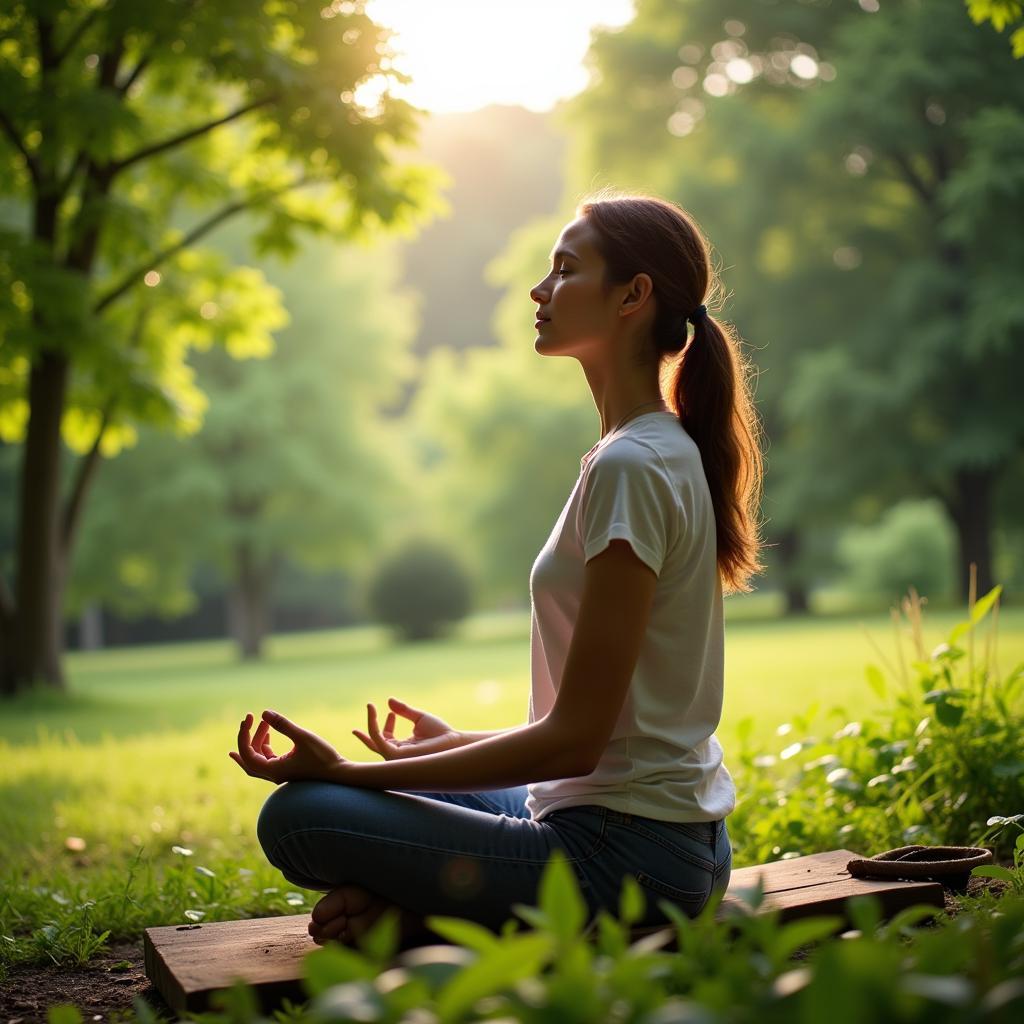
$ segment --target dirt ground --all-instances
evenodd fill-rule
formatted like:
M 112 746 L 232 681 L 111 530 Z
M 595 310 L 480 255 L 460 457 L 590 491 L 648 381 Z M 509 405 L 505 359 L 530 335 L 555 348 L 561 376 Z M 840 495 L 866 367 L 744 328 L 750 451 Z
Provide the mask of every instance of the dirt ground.
M 131 1011 L 133 997 L 140 994 L 153 1009 L 169 1020 L 176 1017 L 145 975 L 143 944 L 141 938 L 137 942 L 113 944 L 107 951 L 96 955 L 87 965 L 76 969 L 42 965 L 12 968 L 7 978 L 0 982 L 0 1024 L 46 1024 L 47 1008 L 60 1003 L 74 1003 L 80 1010 L 85 1022 L 100 1021 L 110 1024 L 126 1017 Z

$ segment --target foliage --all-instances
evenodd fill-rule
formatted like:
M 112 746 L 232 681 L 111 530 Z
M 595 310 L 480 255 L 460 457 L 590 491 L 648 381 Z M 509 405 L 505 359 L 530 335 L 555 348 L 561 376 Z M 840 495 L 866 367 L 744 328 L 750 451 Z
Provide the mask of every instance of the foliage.
M 240 0 L 143 4 L 122 0 L 25 0 L 0 12 L 0 440 L 25 442 L 16 496 L 22 502 L 13 591 L 0 578 L 1 689 L 10 695 L 38 680 L 61 687 L 59 612 L 77 530 L 97 460 L 133 443 L 139 423 L 196 431 L 206 404 L 186 358 L 190 350 L 218 348 L 235 357 L 267 355 L 284 317 L 278 294 L 258 271 L 229 262 L 202 244 L 217 227 L 246 211 L 254 230 L 249 242 L 258 254 L 292 255 L 306 233 L 344 238 L 387 226 L 410 231 L 431 204 L 434 175 L 399 156 L 415 135 L 416 111 L 389 91 L 395 79 L 388 33 L 369 18 L 360 2 L 320 4 L 291 0 L 261 4 Z M 80 457 L 71 489 L 60 493 L 61 438 Z M 60 524 L 59 529 L 33 529 L 36 522 Z
M 95 599 L 134 615 L 155 607 L 170 615 L 193 600 L 188 577 L 200 559 L 216 565 L 226 581 L 238 585 L 238 549 L 246 544 L 254 566 L 269 574 L 285 555 L 310 568 L 359 565 L 379 541 L 386 522 L 385 505 L 398 503 L 402 488 L 380 425 L 378 406 L 392 398 L 409 369 L 407 352 L 415 317 L 410 296 L 398 288 L 395 251 L 380 245 L 371 248 L 314 240 L 287 266 L 267 260 L 262 268 L 279 289 L 293 321 L 277 334 L 275 352 L 263 359 L 238 362 L 216 348 L 193 356 L 198 382 L 212 401 L 200 432 L 183 438 L 144 428 L 141 443 L 109 465 L 97 481 L 76 554 L 68 605 L 73 609 Z M 243 248 L 236 234 L 231 248 Z
M 639 0 L 635 19 L 622 30 L 597 34 L 590 50 L 596 74 L 568 111 L 575 161 L 572 182 L 581 189 L 608 182 L 666 193 L 695 214 L 715 244 L 730 295 L 723 313 L 750 342 L 760 371 L 756 396 L 770 442 L 764 512 L 770 542 L 854 518 L 868 518 L 905 497 L 939 497 L 960 534 L 963 583 L 970 560 L 984 568 L 992 520 L 1017 524 L 1017 505 L 1003 494 L 997 506 L 985 504 L 998 482 L 1021 476 L 1024 422 L 1011 382 L 1020 379 L 1024 306 L 1011 278 L 1024 257 L 1018 223 L 1024 192 L 1020 154 L 1024 81 L 1003 40 L 989 27 L 973 29 L 959 0 L 871 5 L 734 0 L 725 18 L 719 5 L 691 0 Z M 796 582 L 808 582 L 800 564 Z
M 969 13 L 973 21 L 978 25 L 988 20 L 1000 33 L 1008 26 L 1015 26 L 1024 20 L 1024 5 L 1018 0 L 966 0 Z M 1015 58 L 1024 57 L 1024 25 L 1014 28 L 1009 37 Z
M 599 425 L 583 375 L 575 360 L 539 357 L 533 343 L 531 286 L 543 276 L 552 245 L 567 217 L 546 217 L 512 234 L 504 253 L 487 267 L 488 279 L 503 289 L 493 322 L 499 344 L 458 353 L 437 349 L 425 360 L 421 384 L 410 410 L 410 421 L 426 441 L 421 460 L 423 476 L 429 480 L 435 520 L 445 520 L 445 537 L 466 550 L 486 598 L 504 603 L 525 603 L 530 569 L 578 475 L 580 456 L 598 439 Z
M 387 35 L 353 4 L 321 9 L 295 2 L 259 8 L 236 0 L 219 0 L 184 10 L 175 5 L 23 3 L 4 15 L 3 111 L 4 123 L 0 192 L 27 203 L 33 194 L 60 199 L 50 251 L 26 235 L 25 217 L 9 215 L 0 239 L 0 329 L 5 337 L 2 436 L 9 441 L 20 435 L 28 411 L 24 387 L 33 352 L 56 345 L 74 355 L 77 372 L 64 429 L 73 448 L 87 449 L 107 398 L 117 395 L 104 453 L 117 451 L 118 425 L 137 419 L 198 426 L 199 398 L 183 363 L 188 348 L 223 344 L 236 355 L 270 351 L 265 321 L 279 314 L 275 295 L 254 271 L 232 267 L 196 243 L 226 219 L 248 209 L 256 245 L 261 252 L 294 253 L 301 232 L 344 234 L 385 222 L 409 226 L 427 199 L 428 178 L 421 167 L 388 163 L 391 147 L 411 141 L 414 125 L 412 108 L 383 91 L 378 107 L 360 105 L 355 92 L 368 79 L 383 89 L 397 74 L 382 67 Z M 97 246 L 95 280 L 90 280 L 78 247 L 90 241 Z M 183 225 L 183 216 L 212 208 L 208 220 Z
M 394 628 L 407 641 L 437 637 L 444 628 L 463 619 L 470 611 L 471 601 L 470 581 L 460 562 L 447 547 L 435 541 L 415 537 L 407 541 L 381 562 L 370 584 L 369 595 L 370 609 L 376 620 Z
M 659 901 L 671 923 L 659 933 L 631 942 L 628 924 L 643 912 L 644 894 L 626 882 L 617 915 L 603 911 L 586 926 L 576 880 L 559 850 L 545 867 L 537 908 L 515 908 L 532 927 L 523 931 L 512 918 L 498 935 L 468 921 L 431 917 L 427 922 L 456 946 L 427 946 L 397 954 L 397 922 L 387 913 L 354 949 L 330 943 L 304 960 L 304 983 L 310 1001 L 275 1012 L 275 1020 L 352 1021 L 386 1024 L 453 1024 L 464 1021 L 491 1020 L 568 1024 L 618 1020 L 649 1024 L 677 1022 L 812 1022 L 904 1024 L 1010 1020 L 1024 1002 L 1024 899 L 1014 895 L 1001 899 L 998 913 L 964 911 L 951 920 L 931 906 L 912 906 L 884 924 L 876 897 L 858 897 L 848 905 L 855 928 L 831 939 L 842 919 L 828 915 L 780 924 L 777 913 L 754 915 L 762 894 L 756 889 L 728 909 L 712 901 L 696 919 L 688 919 L 667 901 Z M 217 1008 L 192 1017 L 207 1024 L 261 1021 L 254 993 L 240 984 L 218 995 Z M 138 1021 L 152 1020 L 142 1000 L 135 1000 Z M 937 916 L 935 928 L 912 927 Z M 663 948 L 674 938 L 676 951 Z
M 742 837 L 745 855 L 755 862 L 791 857 L 840 846 L 873 854 L 908 843 L 978 845 L 992 815 L 1016 812 L 1024 789 L 1024 732 L 1020 728 L 1024 691 L 1024 662 L 1000 678 L 993 664 L 994 629 L 989 633 L 985 657 L 978 663 L 975 653 L 977 627 L 997 604 L 999 586 L 972 605 L 969 618 L 952 629 L 947 642 L 926 653 L 921 638 L 921 606 L 914 590 L 901 606 L 911 629 L 913 648 L 909 665 L 899 647 L 897 665 L 888 664 L 889 679 L 875 664 L 866 668 L 867 684 L 886 705 L 877 715 L 847 722 L 829 738 L 808 735 L 809 716 L 797 716 L 777 730 L 787 744 L 777 756 L 742 745 L 735 780 L 741 800 L 730 821 L 730 833 Z M 1007 854 L 1011 837 L 996 837 L 996 854 Z M 831 715 L 845 721 L 845 710 L 835 707 Z
M 365 750 L 349 731 L 365 714 L 365 701 L 388 694 L 399 677 L 422 705 L 467 729 L 486 729 L 515 724 L 522 716 L 523 653 L 530 622 L 520 616 L 475 616 L 453 639 L 410 653 L 389 643 L 385 629 L 365 628 L 276 637 L 267 664 L 251 670 L 234 662 L 227 642 L 123 649 L 70 656 L 75 689 L 71 700 L 45 694 L 10 705 L 0 721 L 5 800 L 0 805 L 0 970 L 19 962 L 73 964 L 76 950 L 107 932 L 110 943 L 136 938 L 144 926 L 183 923 L 191 915 L 204 922 L 307 912 L 316 895 L 294 890 L 263 857 L 252 828 L 266 788 L 243 775 L 227 757 L 224 722 L 234 722 L 241 692 L 251 708 L 271 706 L 288 692 L 290 716 L 299 722 L 315 721 L 346 758 L 365 759 Z M 822 687 L 841 696 L 849 711 L 842 720 L 880 718 L 869 712 L 872 690 L 857 681 L 864 643 L 855 623 L 818 620 L 736 622 L 730 629 L 731 685 L 720 735 L 739 787 L 759 797 L 768 768 L 752 772 L 740 762 L 732 739 L 739 714 L 755 714 L 758 742 L 777 717 L 805 707 Z M 743 803 L 730 819 L 736 868 L 781 856 L 763 836 L 747 836 L 758 814 L 780 814 L 772 802 L 751 814 Z M 1024 659 L 1024 618 L 1019 608 L 1000 611 L 1002 659 Z M 902 843 L 884 834 L 875 848 L 830 829 L 812 835 L 800 851 L 807 853 L 848 844 L 867 854 Z M 825 809 L 796 795 L 789 798 L 812 824 L 820 813 L 841 824 L 836 807 Z M 937 642 L 936 618 L 953 628 L 950 614 L 930 615 L 927 635 Z M 88 844 L 80 854 L 65 847 L 67 836 L 81 837 Z M 820 774 L 809 772 L 807 784 L 820 792 Z M 870 621 L 876 635 L 887 623 L 880 618 Z M 991 817 L 1007 807 L 994 806 L 979 813 Z M 947 756 L 959 757 L 959 750 L 947 745 Z M 986 846 L 987 834 L 970 839 Z
M 1012 854 L 1013 858 L 1012 866 L 1006 867 L 997 864 L 983 865 L 972 869 L 972 875 L 994 878 L 1009 885 L 1016 894 L 1024 896 L 1024 827 L 1021 823 L 1024 819 L 1024 814 L 1016 814 L 1009 817 L 994 816 L 987 821 L 991 831 L 983 836 L 980 841 L 983 845 L 988 845 L 992 837 L 1013 826 L 1017 832 L 1010 831 L 1010 838 L 1013 844 Z
M 950 596 L 953 590 L 955 537 L 947 518 L 936 500 L 901 502 L 889 509 L 880 521 L 869 525 L 849 527 L 839 539 L 839 556 L 846 570 L 844 581 L 859 593 L 885 597 L 885 602 L 896 602 L 911 586 L 935 599 Z

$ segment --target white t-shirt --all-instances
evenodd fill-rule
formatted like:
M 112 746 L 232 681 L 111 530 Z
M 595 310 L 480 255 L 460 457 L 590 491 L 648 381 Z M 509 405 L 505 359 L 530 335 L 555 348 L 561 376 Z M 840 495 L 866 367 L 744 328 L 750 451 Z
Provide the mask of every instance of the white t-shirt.
M 653 609 L 627 695 L 608 744 L 595 770 L 587 776 L 532 783 L 525 803 L 535 821 L 555 809 L 593 803 L 626 813 L 679 823 L 722 819 L 735 808 L 735 789 L 716 735 L 723 703 L 724 641 L 722 588 L 717 565 L 714 511 L 699 450 L 674 414 L 660 410 L 636 417 L 604 438 L 581 459 L 581 473 L 531 572 L 531 688 L 529 722 L 543 718 L 551 710 L 564 669 L 580 604 L 585 562 L 602 552 L 612 539 L 623 538 L 658 577 Z

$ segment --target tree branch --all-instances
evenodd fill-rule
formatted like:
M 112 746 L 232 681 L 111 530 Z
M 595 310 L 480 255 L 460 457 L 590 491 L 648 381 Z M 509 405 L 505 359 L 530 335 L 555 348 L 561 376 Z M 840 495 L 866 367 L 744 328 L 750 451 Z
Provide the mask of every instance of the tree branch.
M 913 167 L 905 155 L 894 151 L 889 155 L 899 168 L 905 180 L 919 196 L 928 207 L 932 207 L 934 203 L 934 192 Z
M 4 110 L 0 109 L 0 126 L 11 142 L 20 153 L 25 161 L 34 184 L 39 184 L 40 174 L 37 162 L 22 140 L 13 124 Z
M 121 281 L 100 298 L 94 308 L 94 313 L 99 314 L 152 270 L 156 269 L 177 253 L 197 241 L 227 219 L 240 211 L 257 205 L 262 202 L 312 182 L 324 180 L 313 176 L 304 176 L 283 187 L 230 203 L 195 227 L 178 242 L 152 255 L 124 276 Z
M 102 412 L 100 424 L 93 444 L 89 452 L 79 460 L 74 482 L 61 521 L 60 541 L 63 555 L 67 557 L 70 553 L 87 491 L 93 477 L 99 459 L 100 445 L 117 400 L 112 397 L 107 402 Z
M 83 149 L 75 157 L 68 169 L 67 173 L 58 181 L 57 190 L 59 197 L 63 198 L 67 193 L 73 183 L 75 176 L 88 164 L 88 158 Z
M 187 130 L 170 138 L 143 148 L 120 160 L 112 162 L 109 166 L 111 173 L 115 174 L 136 163 L 187 142 L 236 119 L 251 111 L 274 101 L 277 97 L 272 95 L 254 101 L 241 107 L 222 117 Z
M 152 54 L 148 54 L 141 58 L 136 65 L 123 81 L 116 86 L 117 91 L 123 95 L 127 92 L 152 60 Z
M 99 15 L 104 12 L 102 8 L 94 8 L 82 18 L 66 40 L 63 46 L 59 48 L 55 54 L 55 61 L 57 65 L 61 64 L 74 48 Z

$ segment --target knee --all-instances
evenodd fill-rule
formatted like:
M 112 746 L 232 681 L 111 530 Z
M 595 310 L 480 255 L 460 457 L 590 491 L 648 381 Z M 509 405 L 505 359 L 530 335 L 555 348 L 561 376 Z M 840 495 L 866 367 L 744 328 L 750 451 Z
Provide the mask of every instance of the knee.
M 256 826 L 257 838 L 270 863 L 275 863 L 274 854 L 280 840 L 298 827 L 304 816 L 303 806 L 308 807 L 308 795 L 306 791 L 311 784 L 302 782 L 285 782 L 272 791 L 264 803 L 259 813 Z
M 260 810 L 257 820 L 256 827 L 257 837 L 266 857 L 273 863 L 272 854 L 280 836 L 283 834 L 282 822 L 285 801 L 281 796 L 284 786 L 273 790 Z

